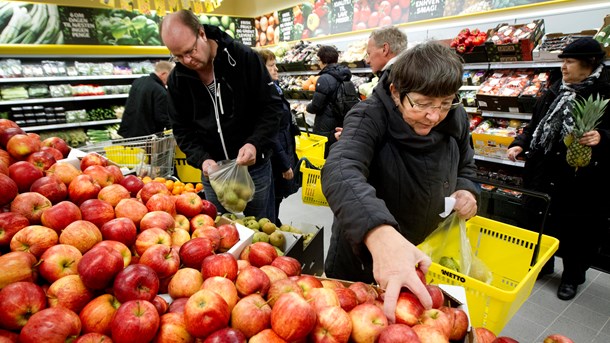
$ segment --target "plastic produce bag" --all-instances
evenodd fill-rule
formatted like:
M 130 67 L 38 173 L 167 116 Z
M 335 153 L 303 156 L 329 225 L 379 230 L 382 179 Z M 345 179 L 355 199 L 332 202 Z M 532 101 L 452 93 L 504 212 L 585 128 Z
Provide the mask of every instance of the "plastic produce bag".
M 220 204 L 228 211 L 235 214 L 243 212 L 247 204 L 253 197 L 255 190 L 254 184 L 246 166 L 241 165 L 237 165 L 236 160 L 226 160 L 218 162 L 218 168 L 209 174 L 210 183 L 219 200 Z
M 418 246 L 420 250 L 430 256 L 433 262 L 486 283 L 490 283 L 492 279 L 492 273 L 482 260 L 473 255 L 471 245 L 466 233 L 466 229 L 465 220 L 459 218 L 454 212 L 450 215 Z

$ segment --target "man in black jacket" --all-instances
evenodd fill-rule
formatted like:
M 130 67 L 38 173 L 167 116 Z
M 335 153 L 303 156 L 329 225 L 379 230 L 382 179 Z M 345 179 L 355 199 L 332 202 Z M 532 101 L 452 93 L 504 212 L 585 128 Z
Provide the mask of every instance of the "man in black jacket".
M 173 62 L 161 61 L 155 64 L 155 71 L 147 76 L 142 77 L 134 81 L 130 89 L 118 134 L 125 138 L 129 138 L 143 136 L 161 132 L 170 128 L 168 113 L 167 94 L 166 85 L 169 74 L 174 66 Z
M 255 186 L 254 198 L 247 204 L 244 214 L 259 217 L 275 218 L 273 181 L 270 162 L 273 140 L 277 132 L 282 109 L 282 101 L 264 65 L 254 50 L 234 40 L 215 26 L 201 25 L 192 11 L 183 10 L 164 16 L 161 28 L 161 38 L 177 63 L 168 80 L 170 110 L 169 114 L 174 136 L 180 148 L 185 154 L 190 165 L 202 168 L 204 191 L 207 199 L 213 202 L 221 212 L 225 211 L 209 183 L 208 172 L 217 167 L 217 161 L 235 159 L 237 164 L 247 166 Z

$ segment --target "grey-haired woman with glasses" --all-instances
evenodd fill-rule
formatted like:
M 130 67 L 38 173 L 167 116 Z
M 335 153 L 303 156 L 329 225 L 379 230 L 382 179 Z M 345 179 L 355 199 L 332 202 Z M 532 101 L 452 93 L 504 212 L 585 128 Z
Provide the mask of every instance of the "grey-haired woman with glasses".
M 384 312 L 393 322 L 397 297 L 402 287 L 410 289 L 428 309 L 432 304 L 430 296 L 416 272 L 416 265 L 425 273 L 431 262 L 429 257 L 415 247 L 443 221 L 439 214 L 444 212 L 445 197 L 455 197 L 455 211 L 460 218 L 468 219 L 477 213 L 478 186 L 466 178 L 476 176 L 473 150 L 470 145 L 469 126 L 466 112 L 459 104 L 457 93 L 462 84 L 463 67 L 460 58 L 447 47 L 434 42 L 425 42 L 401 53 L 392 68 L 390 76 L 385 82 L 378 84 L 372 95 L 352 109 L 346 116 L 341 138 L 331 150 L 322 172 L 322 189 L 334 214 L 331 241 L 325 265 L 326 276 L 335 278 L 379 284 L 385 291 Z

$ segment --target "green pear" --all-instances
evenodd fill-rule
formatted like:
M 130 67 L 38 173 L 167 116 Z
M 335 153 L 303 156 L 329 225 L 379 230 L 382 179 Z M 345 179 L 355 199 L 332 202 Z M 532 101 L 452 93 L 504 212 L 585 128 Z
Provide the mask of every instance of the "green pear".
M 254 233 L 252 240 L 253 243 L 260 242 L 264 242 L 269 243 L 270 241 L 270 237 L 268 234 L 259 231 L 259 232 Z
M 271 222 L 267 222 L 262 226 L 261 230 L 268 234 L 271 234 L 276 231 L 277 228 L 275 224 Z
M 285 241 L 285 237 L 283 233 L 278 230 L 269 235 L 269 243 L 276 247 L 280 248 L 280 249 L 284 247 Z

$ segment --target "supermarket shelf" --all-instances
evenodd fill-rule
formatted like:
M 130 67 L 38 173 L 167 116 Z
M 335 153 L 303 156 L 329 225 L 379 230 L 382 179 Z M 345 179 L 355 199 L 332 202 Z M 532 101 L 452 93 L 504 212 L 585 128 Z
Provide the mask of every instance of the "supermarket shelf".
M 67 81 L 71 82 L 75 81 L 98 80 L 106 80 L 125 79 L 130 80 L 139 78 L 148 74 L 131 74 L 127 75 L 92 75 L 70 76 L 55 76 L 31 77 L 2 78 L 2 83 L 16 83 L 39 82 Z
M 474 158 L 476 160 L 498 163 L 508 165 L 520 167 L 523 167 L 525 162 L 523 161 L 513 161 L 502 159 L 485 156 L 479 155 L 475 155 Z
M 27 132 L 40 131 L 58 129 L 74 128 L 81 127 L 85 127 L 103 125 L 109 125 L 119 123 L 121 122 L 121 119 L 109 119 L 111 120 L 93 121 L 79 122 L 47 125 L 33 126 L 26 127 L 22 127 L 23 130 Z
M 489 65 L 490 69 L 496 69 L 517 68 L 552 68 L 561 67 L 562 61 L 518 61 L 516 62 L 490 62 Z
M 464 91 L 473 90 L 477 90 L 481 87 L 479 86 L 478 86 L 465 85 L 461 86 L 459 90 Z
M 485 69 L 489 69 L 489 63 L 487 62 L 483 62 L 481 63 L 467 63 L 463 65 L 464 69 L 466 70 Z
M 279 75 L 286 76 L 291 76 L 310 75 L 316 75 L 321 71 L 317 70 L 303 70 L 301 71 L 279 72 Z M 372 72 L 371 68 L 350 68 L 350 70 L 352 74 L 361 73 L 372 73 Z
M 22 99 L 7 101 L 0 101 L 0 106 L 13 105 L 38 104 L 43 103 L 63 102 L 74 101 L 94 100 L 107 99 L 116 99 L 127 98 L 129 94 L 113 94 L 111 95 L 82 96 L 70 97 L 44 98 L 28 99 Z
M 479 107 L 472 107 L 464 106 L 464 110 L 468 113 L 475 113 L 480 114 L 480 112 L 478 108 Z
M 513 113 L 498 111 L 481 111 L 482 116 L 486 117 L 505 118 L 510 119 L 514 119 L 531 120 L 533 114 L 529 113 Z

